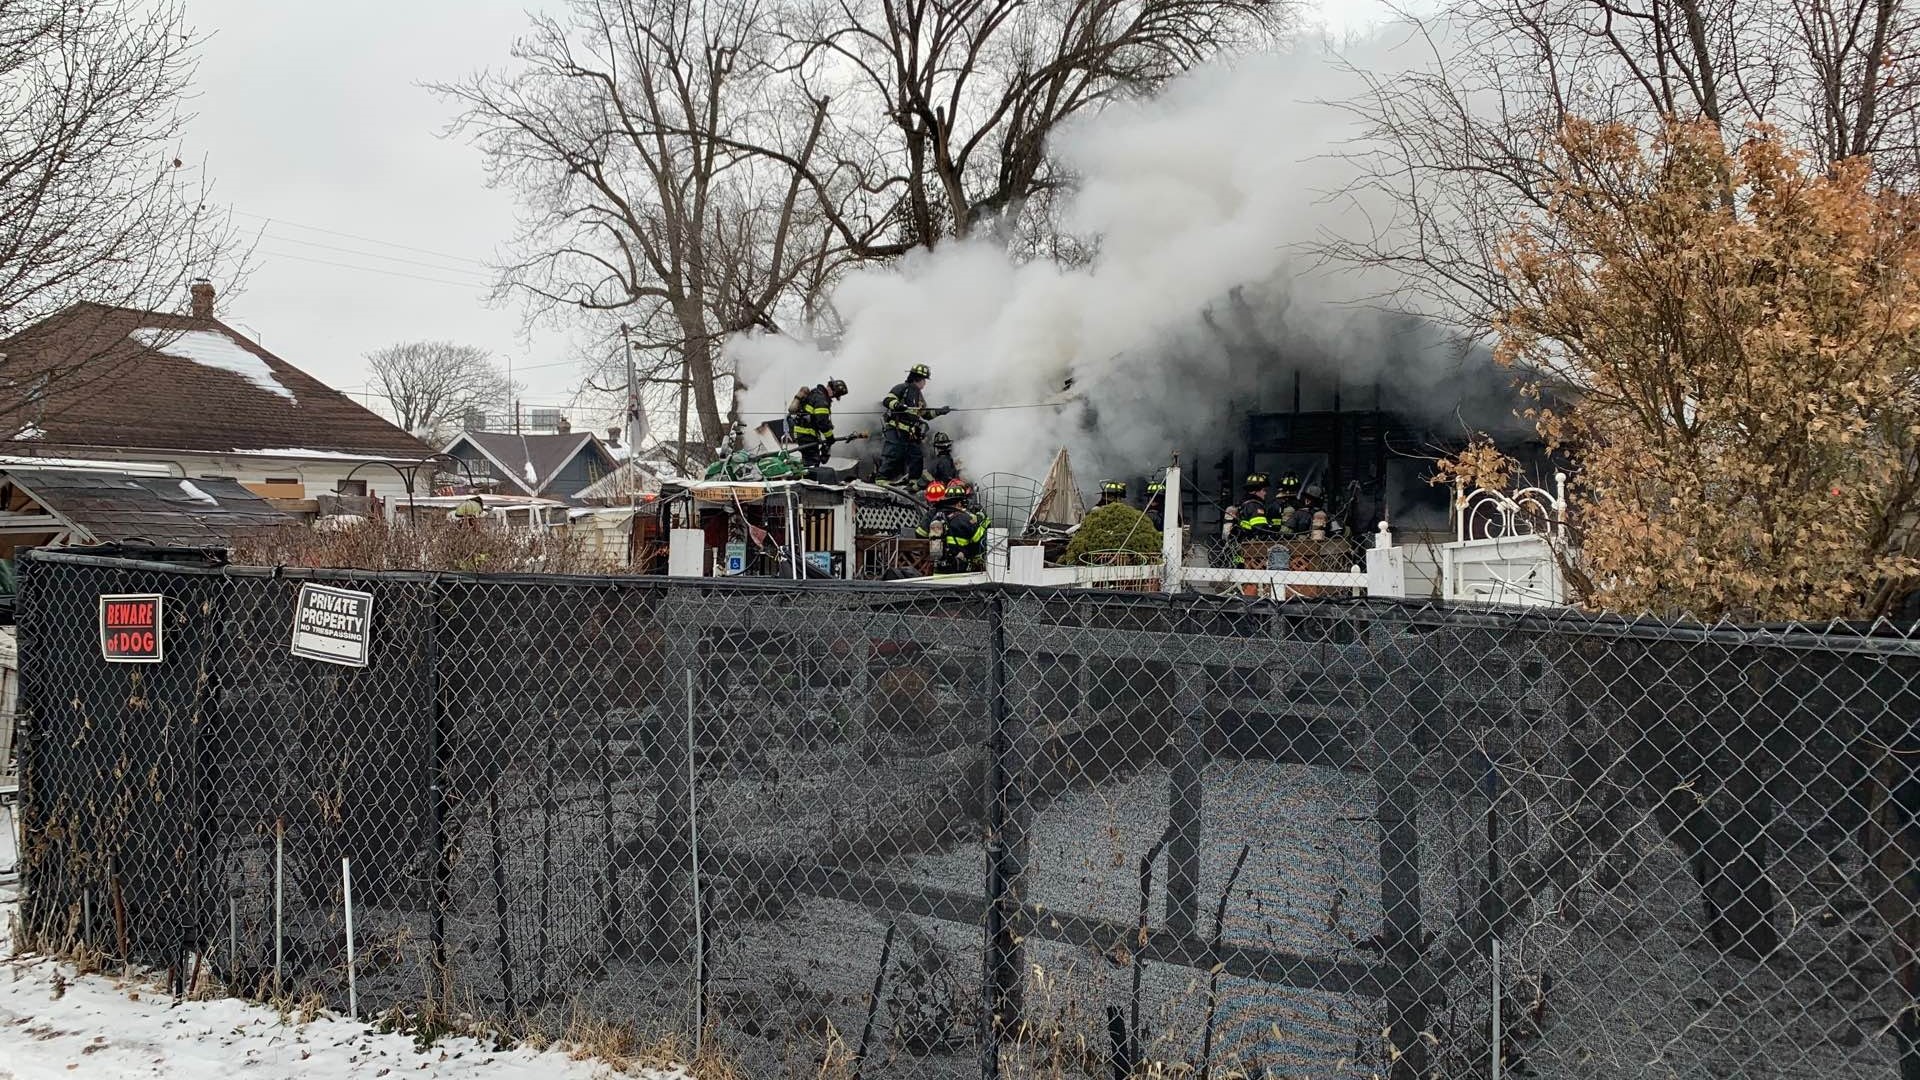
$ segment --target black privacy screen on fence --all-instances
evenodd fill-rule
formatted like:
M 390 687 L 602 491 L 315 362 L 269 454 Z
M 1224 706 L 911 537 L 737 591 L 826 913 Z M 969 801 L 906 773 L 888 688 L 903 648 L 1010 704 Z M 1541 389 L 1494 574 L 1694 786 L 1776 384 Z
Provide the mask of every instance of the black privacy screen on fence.
M 216 978 L 241 993 L 347 1004 L 349 966 L 361 1015 L 400 1010 L 557 1035 L 587 1021 L 714 1043 L 759 1076 L 1114 1076 L 1164 1063 L 1219 1077 L 1467 1077 L 1503 1074 L 1551 1077 L 1918 1077 L 1920 643 L 1885 627 L 1736 629 L 1365 602 L 1284 604 L 1082 591 L 207 569 L 53 554 L 26 558 L 20 600 L 29 933 L 46 948 L 90 950 Z M 372 594 L 369 651 L 364 668 L 295 656 L 290 643 L 303 583 Z M 157 664 L 103 660 L 101 595 L 163 595 L 163 656 Z M 345 868 L 351 871 L 353 962 L 348 965 Z

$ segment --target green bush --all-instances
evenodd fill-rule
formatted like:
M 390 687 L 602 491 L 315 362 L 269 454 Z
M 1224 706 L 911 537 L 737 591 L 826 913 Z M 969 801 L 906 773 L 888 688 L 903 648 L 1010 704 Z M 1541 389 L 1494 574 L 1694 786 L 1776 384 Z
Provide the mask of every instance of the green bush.
M 1162 534 L 1142 512 L 1127 505 L 1116 503 L 1092 510 L 1072 537 L 1063 560 L 1066 564 L 1075 565 L 1085 562 L 1085 556 L 1096 553 L 1123 551 L 1158 556 L 1162 547 Z

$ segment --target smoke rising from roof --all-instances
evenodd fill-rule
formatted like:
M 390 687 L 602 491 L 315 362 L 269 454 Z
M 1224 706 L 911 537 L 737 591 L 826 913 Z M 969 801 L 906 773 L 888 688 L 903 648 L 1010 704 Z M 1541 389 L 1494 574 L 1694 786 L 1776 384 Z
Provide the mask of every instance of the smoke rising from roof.
M 1353 201 L 1333 195 L 1348 184 L 1356 166 L 1341 156 L 1360 132 L 1351 116 L 1332 104 L 1359 92 L 1358 83 L 1322 45 L 1196 71 L 1152 99 L 1116 105 L 1059 135 L 1053 147 L 1081 182 L 1066 206 L 1066 226 L 1099 244 L 1090 266 L 1066 267 L 1043 259 L 1016 264 L 995 242 L 954 242 L 848 278 L 832 296 L 845 330 L 831 348 L 782 336 L 750 336 L 731 343 L 749 391 L 744 408 L 756 417 L 779 414 L 795 387 L 838 376 L 853 386 L 838 426 L 854 429 L 912 363 L 932 365 L 928 402 L 957 407 L 935 427 L 954 433 L 961 462 L 975 477 L 999 470 L 1037 476 L 1060 444 L 1069 447 L 1080 475 L 1136 475 L 1162 466 L 1174 450 L 1207 451 L 1234 445 L 1247 410 L 1291 406 L 1292 370 L 1299 365 L 1356 388 L 1382 376 L 1384 397 L 1412 408 L 1432 407 L 1434 389 L 1462 368 L 1461 354 L 1435 326 L 1364 303 L 1392 287 L 1381 275 L 1317 264 L 1307 245 L 1363 222 Z M 1402 27 L 1346 54 L 1347 61 L 1373 70 L 1432 58 Z M 1273 384 L 1285 372 L 1284 405 Z

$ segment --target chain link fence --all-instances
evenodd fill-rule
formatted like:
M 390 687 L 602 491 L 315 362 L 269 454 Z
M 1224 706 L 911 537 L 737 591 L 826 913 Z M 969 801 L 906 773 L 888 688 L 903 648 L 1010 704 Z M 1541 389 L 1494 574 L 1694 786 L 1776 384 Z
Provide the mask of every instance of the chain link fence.
M 1549 1077 L 1911 1077 L 1918 1076 L 1920 643 L 1887 626 L 1707 627 L 1540 611 L 1004 588 L 304 571 L 176 566 L 54 553 L 24 559 L 20 601 L 28 933 L 42 947 L 132 959 L 251 994 L 554 1035 L 591 1023 L 715 1044 L 760 1076 L 1050 1076 L 1449 1077 Z M 371 656 L 364 668 L 304 660 L 288 648 L 300 586 L 316 581 L 373 594 Z M 103 662 L 100 595 L 165 596 L 162 663 Z

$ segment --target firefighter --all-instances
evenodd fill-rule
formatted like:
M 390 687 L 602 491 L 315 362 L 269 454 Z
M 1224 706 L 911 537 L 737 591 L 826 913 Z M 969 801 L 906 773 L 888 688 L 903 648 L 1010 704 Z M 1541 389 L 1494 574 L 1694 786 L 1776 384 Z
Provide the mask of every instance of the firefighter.
M 799 449 L 803 463 L 810 467 L 825 465 L 834 436 L 834 427 L 831 412 L 833 403 L 847 395 L 848 387 L 844 381 L 834 378 L 824 383 L 799 392 L 790 404 L 788 418 L 789 430 Z
M 949 487 L 946 482 L 937 481 L 927 485 L 922 494 L 928 507 L 914 535 L 922 539 L 934 539 L 944 534 L 941 525 L 953 507 L 950 502 Z
M 1244 477 L 1245 497 L 1238 507 L 1229 509 L 1229 517 L 1236 542 L 1232 558 L 1233 564 L 1238 567 L 1248 566 L 1249 544 L 1265 545 L 1278 535 L 1269 518 L 1269 479 L 1265 473 L 1253 472 Z M 1252 554 L 1259 557 L 1257 548 Z
M 1100 482 L 1100 496 L 1095 505 L 1094 509 L 1113 504 L 1126 502 L 1127 494 L 1127 487 L 1126 482 L 1108 479 Z
M 1300 533 L 1317 533 L 1316 540 L 1339 534 L 1343 531 L 1339 523 L 1335 521 L 1325 502 L 1324 491 L 1320 485 L 1314 484 L 1306 487 L 1302 492 L 1291 522 L 1293 530 Z
M 1242 539 L 1266 539 L 1275 534 L 1269 516 L 1269 505 L 1268 501 L 1269 479 L 1265 473 L 1254 472 L 1247 475 L 1245 479 L 1246 496 L 1235 512 L 1235 534 Z
M 924 482 L 929 485 L 936 483 L 944 484 L 960 478 L 960 472 L 952 454 L 952 439 L 946 432 L 937 432 L 932 435 L 931 440 L 932 452 L 928 457 L 925 469 L 921 475 Z
M 930 408 L 926 405 L 923 390 L 930 377 L 930 370 L 926 364 L 916 364 L 908 371 L 906 379 L 891 390 L 882 403 L 885 416 L 884 439 L 878 479 L 883 484 L 909 481 L 919 476 L 923 469 L 922 445 L 927 435 L 929 420 L 951 412 L 951 407 Z
M 989 515 L 971 504 L 972 488 L 965 480 L 956 480 L 946 485 L 946 497 L 950 508 L 945 515 L 943 549 L 939 568 L 946 572 L 961 572 L 984 569 L 986 538 L 991 522 Z
M 1299 503 L 1300 480 L 1297 474 L 1289 472 L 1280 477 L 1275 494 L 1268 508 L 1269 525 L 1278 535 L 1290 535 L 1304 530 L 1296 528 Z
M 1146 500 L 1142 510 L 1157 529 L 1165 529 L 1165 483 L 1157 479 L 1148 481 L 1146 488 Z

